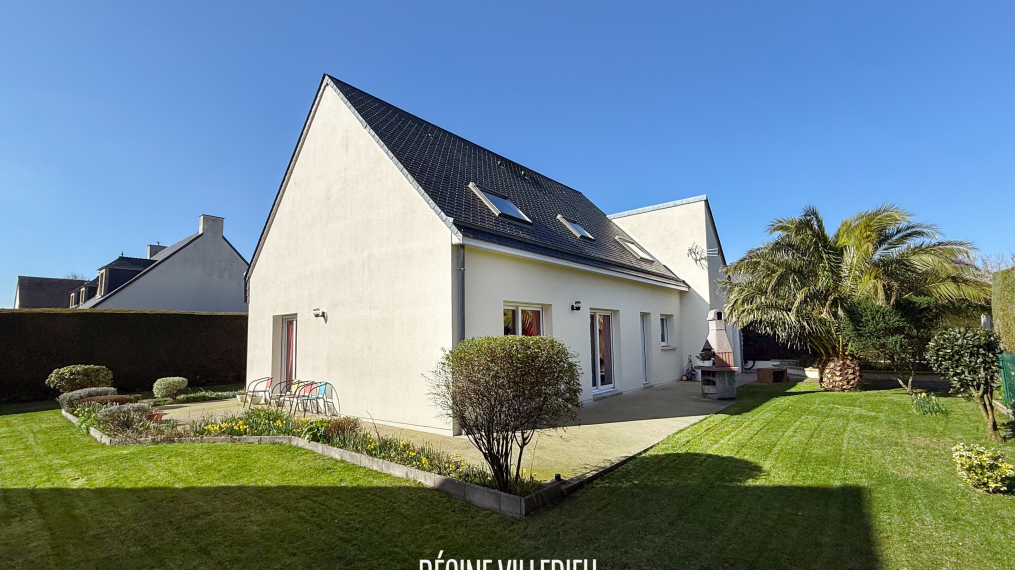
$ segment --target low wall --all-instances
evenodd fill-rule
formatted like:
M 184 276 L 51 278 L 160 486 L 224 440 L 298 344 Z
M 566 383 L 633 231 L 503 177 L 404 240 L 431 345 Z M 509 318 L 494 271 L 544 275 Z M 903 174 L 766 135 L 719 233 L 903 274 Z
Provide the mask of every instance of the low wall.
M 53 398 L 57 393 L 45 386 L 45 380 L 55 368 L 76 364 L 104 365 L 112 371 L 114 386 L 123 393 L 150 390 L 156 379 L 167 376 L 187 377 L 191 386 L 244 382 L 246 362 L 247 315 L 232 313 L 186 313 L 157 311 L 75 310 L 0 310 L 0 402 Z

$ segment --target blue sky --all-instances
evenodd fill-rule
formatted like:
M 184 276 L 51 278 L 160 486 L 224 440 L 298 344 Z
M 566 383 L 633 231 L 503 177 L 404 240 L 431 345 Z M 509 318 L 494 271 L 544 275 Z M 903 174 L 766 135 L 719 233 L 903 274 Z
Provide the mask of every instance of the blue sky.
M 142 257 L 147 243 L 170 243 L 196 231 L 199 213 L 225 216 L 227 237 L 249 260 L 322 74 L 326 72 L 581 191 L 609 213 L 701 194 L 709 195 L 729 260 L 764 239 L 767 221 L 816 204 L 830 222 L 889 200 L 990 254 L 1015 252 L 1011 220 L 1015 203 L 1015 2 L 811 2 L 510 3 L 472 2 L 184 3 L 23 3 L 4 6 L 0 29 L 0 306 L 12 306 L 17 275 L 88 275 L 121 253 Z

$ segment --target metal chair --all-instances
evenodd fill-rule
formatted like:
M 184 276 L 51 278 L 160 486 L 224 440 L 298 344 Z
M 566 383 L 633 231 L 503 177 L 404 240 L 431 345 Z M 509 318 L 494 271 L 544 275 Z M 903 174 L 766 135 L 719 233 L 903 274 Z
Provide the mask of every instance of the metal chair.
M 269 402 L 272 390 L 277 388 L 272 377 L 266 377 L 257 379 L 250 383 L 245 391 L 244 403 L 248 408 L 252 406 L 254 397 L 258 396 L 262 398 L 262 401 Z

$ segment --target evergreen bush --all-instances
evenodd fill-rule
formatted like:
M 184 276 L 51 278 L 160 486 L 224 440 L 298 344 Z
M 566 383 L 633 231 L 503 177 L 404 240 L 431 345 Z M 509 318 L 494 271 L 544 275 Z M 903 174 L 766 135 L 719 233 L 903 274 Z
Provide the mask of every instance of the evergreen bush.
M 169 398 L 174 400 L 179 393 L 186 388 L 188 384 L 188 379 L 181 377 L 168 377 L 158 379 L 154 384 L 153 389 L 153 393 L 156 398 Z
M 953 457 L 959 475 L 973 488 L 989 493 L 1001 493 L 1011 491 L 1015 482 L 1015 469 L 1012 465 L 1005 462 L 1003 456 L 1000 452 L 977 445 L 970 445 L 958 444 L 953 449 Z
M 115 395 L 117 394 L 117 389 L 110 387 L 96 387 L 94 388 L 85 388 L 61 394 L 57 399 L 62 409 L 69 412 L 75 409 L 79 402 L 87 398 Z
M 994 273 L 992 281 L 992 313 L 995 329 L 999 335 L 1004 349 L 1010 352 L 1015 352 L 1015 268 L 1005 270 Z
M 63 393 L 91 387 L 112 387 L 112 372 L 104 366 L 90 365 L 72 365 L 54 370 L 46 380 L 46 385 Z

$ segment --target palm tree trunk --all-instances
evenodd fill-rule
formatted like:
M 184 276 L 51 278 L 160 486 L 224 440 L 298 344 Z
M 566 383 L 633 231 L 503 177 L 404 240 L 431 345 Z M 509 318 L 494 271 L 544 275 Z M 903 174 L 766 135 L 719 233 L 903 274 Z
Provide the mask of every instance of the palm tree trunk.
M 827 391 L 853 391 L 858 390 L 862 387 L 861 364 L 858 358 L 851 356 L 835 356 L 830 358 L 824 364 L 821 375 L 821 387 Z

